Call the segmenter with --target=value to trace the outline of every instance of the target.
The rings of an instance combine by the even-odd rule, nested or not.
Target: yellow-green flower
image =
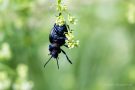
[[[61,15],[57,17],[56,22],[57,25],[61,26],[65,24],[65,20],[63,16]]]
[[[77,22],[76,18],[70,15],[68,15],[68,21],[72,24],[76,24],[76,20]]]
[[[72,32],[69,32],[65,34],[67,39],[66,42],[68,46],[70,49],[78,46],[79,44],[79,40],[75,41],[74,38],[74,34],[73,36]]]
[[[65,5],[62,6],[62,11],[66,11],[67,10],[67,6]]]
[[[69,40],[75,39],[74,38],[74,34],[73,36],[72,32],[69,32],[65,34],[68,39]]]

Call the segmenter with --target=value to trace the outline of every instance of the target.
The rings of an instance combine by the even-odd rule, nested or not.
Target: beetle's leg
[[[69,32],[70,30],[71,32],[69,25],[66,24],[66,26]]]
[[[52,55],[49,60],[44,64],[44,69],[45,67],[45,66],[49,63],[50,59],[51,61]]]
[[[61,49],[62,52],[66,57],[70,64],[72,64],[72,63],[68,57],[64,50]]]
[[[69,48],[68,45],[63,45],[67,48]]]
[[[59,70],[59,67],[58,58],[56,58],[58,68]]]

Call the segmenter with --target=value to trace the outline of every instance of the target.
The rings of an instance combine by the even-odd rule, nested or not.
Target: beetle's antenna
[[[59,67],[58,58],[56,58],[58,68],[59,70]]]
[[[70,60],[64,50],[61,49],[62,52],[66,57],[70,64],[72,64],[71,60]]]
[[[44,69],[45,67],[45,66],[49,63],[50,59],[51,61],[52,55],[49,60],[44,64]]]

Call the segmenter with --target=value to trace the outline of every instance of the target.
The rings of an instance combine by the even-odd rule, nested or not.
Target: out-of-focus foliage
[[[131,3],[129,3],[128,6],[128,11],[127,16],[129,23],[134,24],[135,22],[135,4]]]
[[[77,17],[78,21],[75,26],[71,26],[75,29],[75,38],[79,38],[80,42],[80,47],[71,50],[66,48],[62,47],[66,51],[70,58],[73,62],[73,66],[69,64],[64,55],[60,54],[59,59],[60,66],[60,70],[57,69],[56,62],[57,61],[53,60],[49,63],[45,69],[43,66],[45,62],[49,58],[48,53],[48,47],[49,43],[48,38],[49,33],[55,22],[56,16],[58,14],[55,10],[55,6],[57,2],[54,0],[0,0],[0,90],[135,90],[135,8],[135,4],[134,0],[64,0],[64,2],[72,13]]]

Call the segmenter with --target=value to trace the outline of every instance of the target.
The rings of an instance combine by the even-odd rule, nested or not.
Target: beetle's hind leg
[[[49,60],[44,64],[44,68],[45,68],[47,64],[48,64],[52,57],[52,55]]]
[[[62,52],[66,57],[70,64],[72,64],[71,60],[69,59],[65,51],[61,49]]]
[[[57,64],[58,70],[59,68],[58,57],[57,59],[56,57]]]
[[[67,48],[69,48],[68,45],[63,45]]]

